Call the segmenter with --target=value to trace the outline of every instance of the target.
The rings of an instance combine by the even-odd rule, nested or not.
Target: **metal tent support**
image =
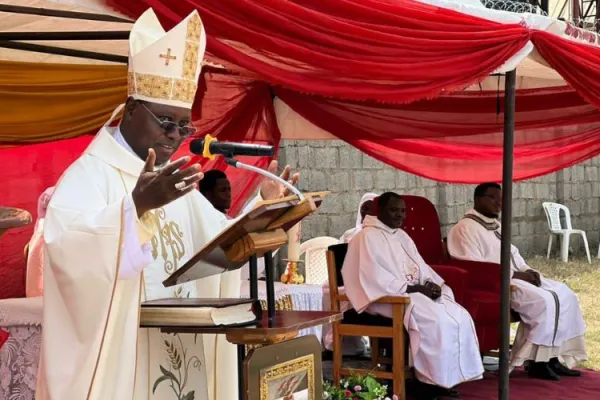
[[[89,20],[124,23],[133,23],[134,21],[114,16],[94,13],[79,12],[31,7],[20,6],[12,5],[0,4],[0,12],[35,15],[53,17],[88,20]]]
[[[510,287],[511,265],[511,232],[512,210],[512,195],[514,144],[516,77],[516,69],[505,73],[505,94],[504,121],[502,186],[503,202],[501,221],[502,225],[501,256],[501,328],[500,337],[501,341],[500,354],[499,400],[509,400],[509,363],[510,341]]]
[[[5,48],[28,51],[57,55],[68,56],[72,57],[92,59],[96,60],[127,64],[128,60],[128,56],[123,56],[96,52],[64,48],[53,46],[49,46],[17,41],[0,40],[0,48]]]

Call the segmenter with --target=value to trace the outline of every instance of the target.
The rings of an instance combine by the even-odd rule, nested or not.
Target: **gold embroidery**
[[[137,92],[133,84],[129,85],[129,96],[136,93],[141,95],[158,99],[171,100],[179,100],[186,103],[193,103],[198,84],[195,81],[161,77],[156,75],[135,73],[131,80],[135,80],[137,84]]]
[[[194,81],[196,76],[196,71],[198,66],[199,44],[191,42],[186,42],[184,56],[183,61],[183,65],[182,78],[187,80]]]
[[[170,61],[172,60],[176,60],[177,57],[175,56],[171,56],[171,48],[168,48],[166,54],[159,54],[159,58],[165,59],[165,66],[168,66]]]
[[[201,38],[202,32],[202,23],[198,15],[196,13],[188,22],[187,27],[186,40],[190,41],[199,42]]]
[[[195,97],[197,86],[196,82],[191,81],[181,80],[174,80],[174,87],[172,99],[175,100],[179,100],[188,103],[193,103]]]
[[[128,72],[128,94],[130,95],[135,93],[135,87],[134,76],[133,72]]]
[[[171,79],[163,78],[159,76],[147,74],[140,74],[136,73],[135,76],[137,93],[146,96],[157,98],[164,98],[168,99],[171,98],[171,94],[172,88]]]
[[[178,268],[178,264],[185,254],[185,246],[183,240],[183,232],[177,223],[166,220],[166,213],[162,207],[154,212],[154,220],[157,227],[157,232],[153,237],[151,241],[152,247],[152,255],[155,261],[160,256],[164,261],[164,269],[166,274],[170,275]]]

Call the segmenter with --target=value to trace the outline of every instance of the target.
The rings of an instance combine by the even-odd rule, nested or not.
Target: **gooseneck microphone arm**
[[[275,181],[281,184],[287,188],[296,195],[298,196],[299,200],[304,200],[303,194],[294,186],[285,180],[274,174],[266,170],[260,168],[245,164],[241,162],[236,160],[232,157],[226,157],[225,160],[227,164],[237,168],[248,170],[257,173]]]

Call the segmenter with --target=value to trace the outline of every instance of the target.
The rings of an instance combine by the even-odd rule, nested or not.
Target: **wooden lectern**
[[[214,326],[161,326],[163,332],[174,333],[225,334],[228,341],[238,346],[238,379],[240,400],[246,399],[247,384],[244,380],[243,362],[245,357],[246,345],[272,344],[294,338],[301,329],[333,322],[342,318],[341,314],[336,312],[286,311],[275,312],[274,267],[272,252],[288,243],[286,231],[317,210],[323,199],[327,196],[329,192],[304,193],[304,200],[295,195],[276,200],[264,201],[256,205],[254,209],[241,217],[210,242],[185,264],[162,283],[167,287],[202,278],[218,273],[239,268],[249,261],[250,267],[250,297],[258,301],[258,288],[257,263],[258,257],[264,257],[267,293],[267,311],[261,320],[251,326],[240,327]]]

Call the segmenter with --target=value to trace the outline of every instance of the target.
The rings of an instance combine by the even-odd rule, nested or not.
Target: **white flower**
[[[330,394],[327,392],[323,392],[323,399],[326,400],[330,398]]]
[[[388,397],[387,397],[383,400],[392,400]]]

